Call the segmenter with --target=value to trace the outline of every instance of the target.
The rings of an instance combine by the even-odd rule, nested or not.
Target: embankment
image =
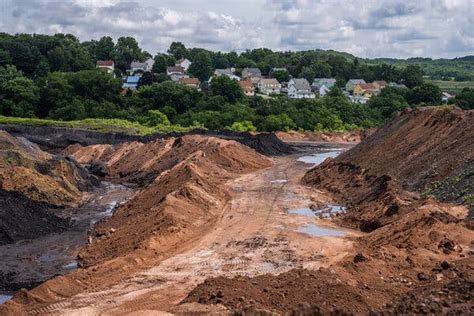
[[[265,155],[280,155],[289,154],[293,152],[292,148],[278,139],[274,134],[268,133],[261,133],[257,134],[249,133],[241,133],[228,131],[216,132],[204,130],[196,130],[186,133],[154,134],[143,136],[104,132],[89,130],[47,126],[12,125],[8,124],[0,124],[0,129],[6,131],[15,136],[21,136],[51,151],[59,151],[73,144],[79,144],[83,146],[102,144],[116,145],[126,142],[139,142],[146,143],[161,139],[174,138],[187,135],[199,135],[220,138],[228,140],[234,140],[252,148],[258,152]]]

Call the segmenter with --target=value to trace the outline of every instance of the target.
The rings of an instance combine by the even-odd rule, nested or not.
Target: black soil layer
[[[293,153],[293,148],[289,145],[281,141],[276,135],[269,133],[262,133],[258,134],[231,132],[232,131],[215,132],[204,130],[196,130],[186,133],[153,134],[145,136],[129,135],[122,133],[106,133],[88,130],[46,126],[36,126],[20,125],[0,124],[0,129],[4,130],[14,136],[22,136],[46,149],[52,152],[58,152],[70,145],[78,143],[84,146],[99,144],[116,144],[137,141],[145,143],[163,138],[176,137],[187,135],[200,135],[211,136],[229,140],[234,140],[252,148],[258,152],[265,155],[284,155]]]
[[[39,203],[32,201],[21,194],[14,192],[7,192],[0,189],[0,245],[11,243],[24,239],[31,239],[46,235],[53,233],[57,233],[65,231],[70,225],[70,221],[55,215],[50,212],[51,206],[44,203]]]

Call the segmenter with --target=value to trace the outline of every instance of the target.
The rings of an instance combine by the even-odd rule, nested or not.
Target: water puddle
[[[316,237],[341,237],[345,236],[345,232],[341,230],[325,228],[320,227],[313,224],[305,224],[305,225],[301,227],[296,230],[297,232],[305,234]]]
[[[74,261],[68,264],[64,265],[63,264],[63,268],[67,270],[74,270],[78,268],[79,266],[77,261]]]
[[[8,301],[14,296],[12,295],[8,295],[0,294],[0,304],[3,304]]]
[[[316,166],[320,164],[329,158],[335,158],[345,150],[339,149],[335,149],[337,150],[333,150],[325,152],[318,153],[311,155],[303,156],[299,158],[298,157],[298,161],[308,164],[312,164],[313,166],[312,167]]]
[[[300,215],[309,217],[330,218],[346,212],[346,207],[341,206],[337,205],[329,204],[317,210],[314,210],[310,208],[300,208],[290,209],[288,210],[288,214]]]
[[[273,180],[271,181],[272,185],[273,183],[278,184],[283,184],[288,182],[288,180],[284,179],[279,179],[275,180]]]

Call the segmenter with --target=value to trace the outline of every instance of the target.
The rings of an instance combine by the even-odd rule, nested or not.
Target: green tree
[[[470,110],[474,109],[474,89],[468,88],[464,88],[460,94],[456,95],[456,97],[451,102],[458,106],[459,107],[466,110]]]
[[[132,61],[137,60],[142,60],[144,57],[143,53],[136,40],[132,37],[120,37],[115,45],[114,52],[113,56],[115,61],[116,67],[124,72],[130,65]]]
[[[281,83],[290,81],[289,80],[289,75],[288,71],[282,70],[277,70],[272,73],[272,77],[279,81]]]
[[[184,44],[180,42],[172,42],[168,50],[168,53],[173,56],[176,60],[178,60],[182,58],[186,58],[187,56],[187,52],[188,52]]]
[[[196,55],[196,56],[193,62],[189,68],[188,70],[190,74],[197,78],[201,81],[205,81],[209,79],[209,78],[212,74],[213,71],[211,57],[210,59],[209,53],[205,52],[201,52]]]
[[[167,116],[163,113],[158,110],[149,110],[143,122],[144,125],[151,127],[155,127],[161,125],[169,126],[171,124]]]
[[[429,83],[423,83],[415,87],[409,92],[408,97],[408,102],[415,104],[425,103],[432,104],[440,104],[442,99],[442,94],[441,89],[437,86],[433,84]]]
[[[0,49],[0,67],[5,66],[12,63],[12,58],[10,56],[9,52],[5,50]]]
[[[108,36],[104,36],[98,41],[95,49],[96,53],[96,56],[97,60],[108,60],[113,59],[114,53],[114,49],[115,45],[112,38]]]
[[[251,121],[241,121],[239,122],[234,122],[231,126],[226,129],[228,129],[232,131],[239,132],[255,132],[256,130],[256,128]]]
[[[17,77],[5,83],[3,90],[5,94],[3,99],[1,102],[2,113],[7,116],[28,117],[36,117],[37,113],[37,103],[39,100],[39,90],[32,80],[24,77]]]
[[[404,68],[401,72],[400,77],[401,75],[401,82],[402,82],[409,88],[414,88],[414,87],[422,84],[423,82],[423,76],[424,74],[422,68],[417,65],[408,65],[408,66]]]
[[[152,71],[154,72],[152,73],[166,73],[166,70],[168,66],[168,58],[166,55],[162,54],[157,54],[154,58],[155,63],[154,63]]]
[[[287,131],[296,129],[296,125],[292,119],[285,113],[277,115],[270,115],[266,117],[265,118],[262,125],[262,129],[269,132],[280,131]]]
[[[220,76],[213,79],[210,84],[210,89],[211,95],[216,96],[221,96],[228,102],[234,103],[244,98],[244,94],[242,89],[237,81],[230,78],[226,76]]]

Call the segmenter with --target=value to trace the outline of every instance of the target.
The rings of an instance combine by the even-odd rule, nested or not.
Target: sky
[[[383,57],[405,58],[416,57],[449,58],[474,55],[474,0],[370,0],[358,1],[336,0],[177,0],[11,0],[0,0],[0,31],[10,33],[39,33],[43,34],[72,33],[82,40],[98,39],[106,34],[116,39],[121,36],[134,36],[145,50],[153,54],[166,51],[172,41],[181,41],[188,47],[201,47],[213,50],[234,51],[263,47],[278,50],[332,49],[368,58]]]

